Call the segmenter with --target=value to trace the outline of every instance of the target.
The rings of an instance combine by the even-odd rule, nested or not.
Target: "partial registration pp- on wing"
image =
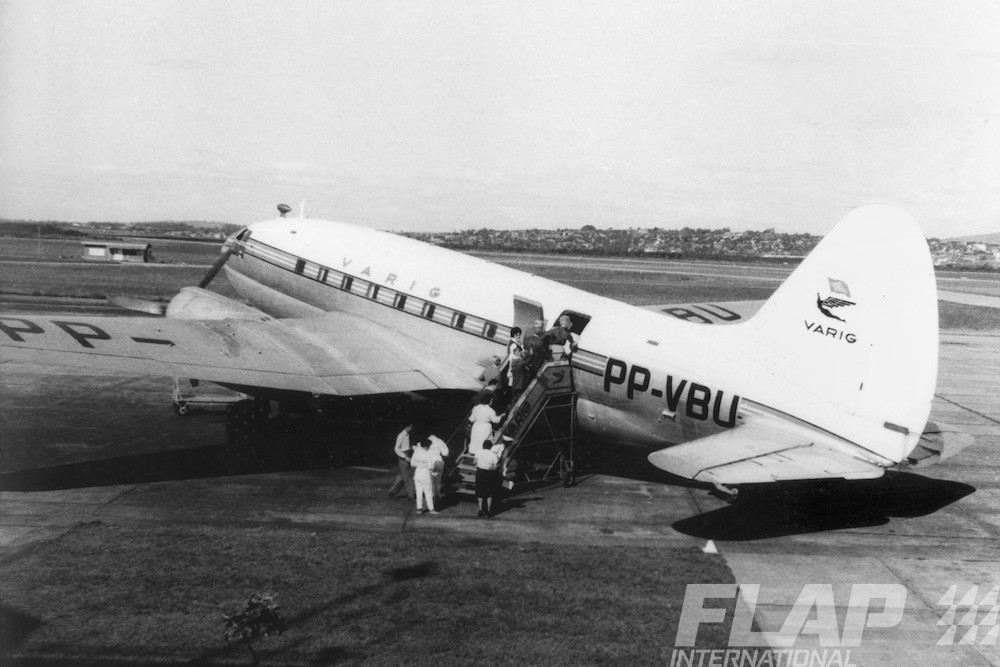
[[[260,318],[212,320],[115,317],[68,317],[0,316],[0,363],[24,362],[33,366],[69,367],[99,374],[192,377],[226,384],[333,395],[355,395],[448,388],[476,388],[473,372],[450,365],[426,345],[373,322],[349,314],[333,313],[315,317],[283,320],[270,319],[262,314]]]

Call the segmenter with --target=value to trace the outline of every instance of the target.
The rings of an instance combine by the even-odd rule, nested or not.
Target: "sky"
[[[273,216],[277,203],[306,204],[307,214],[392,230],[429,231],[480,228],[632,227],[765,229],[822,234],[851,209],[869,203],[892,203],[913,213],[929,236],[948,237],[1000,230],[1000,2],[979,1],[703,2],[509,2],[340,0],[336,1],[0,1],[0,218],[81,221],[210,220],[243,224]]]

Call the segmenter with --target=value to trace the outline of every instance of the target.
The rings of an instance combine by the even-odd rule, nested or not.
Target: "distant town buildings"
[[[486,251],[631,256],[646,256],[699,259],[762,259],[776,261],[800,261],[822,238],[804,233],[794,234],[780,233],[773,230],[735,232],[727,228],[719,230],[685,228],[677,230],[659,229],[612,229],[600,230],[588,225],[580,229],[540,230],[468,230],[445,233],[406,233],[409,237],[453,249]],[[1000,243],[990,243],[928,239],[935,267],[1000,270]]]
[[[928,239],[935,267],[988,268],[1000,271],[1000,243],[989,243],[969,241],[941,241],[937,239]]]
[[[468,249],[529,252],[610,255],[649,255],[675,257],[760,257],[768,255],[784,258],[801,259],[820,239],[808,234],[780,234],[771,229],[760,231],[733,232],[728,229],[717,230],[685,228],[678,230],[640,228],[599,230],[589,225],[578,230],[570,229],[546,230],[493,230],[485,229],[433,234],[406,234],[414,238],[457,249]]]

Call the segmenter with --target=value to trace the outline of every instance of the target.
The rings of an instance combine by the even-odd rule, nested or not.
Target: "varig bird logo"
[[[846,282],[836,279],[828,278],[830,295],[824,299],[817,292],[817,307],[821,313],[830,318],[845,322],[846,320],[834,314],[830,309],[855,305],[855,302],[840,298],[833,295],[838,294],[851,298],[850,290]]]

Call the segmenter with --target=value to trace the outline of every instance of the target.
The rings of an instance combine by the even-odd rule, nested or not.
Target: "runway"
[[[0,398],[4,440],[0,462],[0,564],[90,522],[127,528],[164,524],[189,527],[240,526],[259,528],[296,526],[315,531],[341,530],[401,533],[450,533],[522,543],[584,544],[616,548],[669,546],[716,547],[738,583],[761,586],[754,619],[761,630],[781,629],[804,585],[832,584],[837,618],[844,622],[852,583],[901,584],[907,592],[903,620],[891,628],[868,628],[860,645],[850,650],[854,665],[923,664],[1000,665],[1000,645],[988,642],[990,604],[972,616],[984,626],[971,643],[959,644],[973,621],[962,625],[955,639],[940,645],[950,625],[938,623],[949,610],[945,594],[956,586],[955,603],[975,585],[979,603],[1000,580],[1000,397],[996,391],[1000,370],[1000,332],[943,331],[938,386],[930,420],[975,436],[976,442],[949,461],[916,471],[890,472],[883,479],[815,494],[799,492],[768,505],[731,506],[705,489],[659,483],[652,479],[599,475],[585,477],[575,489],[549,488],[514,498],[497,522],[476,522],[471,504],[454,504],[435,517],[414,515],[407,503],[384,497],[393,470],[379,463],[343,467],[321,457],[295,454],[255,463],[234,462],[223,455],[224,425],[221,415],[176,416],[170,408],[170,382],[63,374],[39,376],[27,369],[4,365]],[[802,634],[793,647],[823,649],[815,635]],[[671,646],[674,628],[655,640]]]
[[[991,627],[981,628],[974,644],[939,646],[949,624],[937,625],[950,606],[940,603],[952,586],[957,586],[956,602],[974,586],[978,586],[977,603],[1000,581],[1000,399],[997,395],[997,380],[1000,376],[1000,335],[946,334],[942,336],[938,387],[930,421],[951,425],[976,438],[976,442],[954,458],[918,471],[910,481],[899,475],[895,495],[876,500],[868,525],[852,525],[845,512],[866,512],[864,507],[829,506],[829,530],[782,533],[781,525],[766,539],[740,539],[721,542],[721,549],[738,582],[761,584],[755,620],[765,629],[779,629],[804,584],[832,582],[837,598],[837,616],[844,618],[851,583],[896,583],[907,587],[905,614],[899,627],[867,633],[863,644],[852,652],[860,664],[927,664],[1000,665],[1000,644],[981,644]],[[709,511],[696,520],[704,524],[701,535],[712,534],[711,526],[726,510]],[[974,613],[977,622],[989,621],[990,604]],[[795,648],[822,648],[801,636]],[[955,640],[956,644],[972,624],[970,618]],[[960,609],[960,618],[970,610],[967,606]]]

